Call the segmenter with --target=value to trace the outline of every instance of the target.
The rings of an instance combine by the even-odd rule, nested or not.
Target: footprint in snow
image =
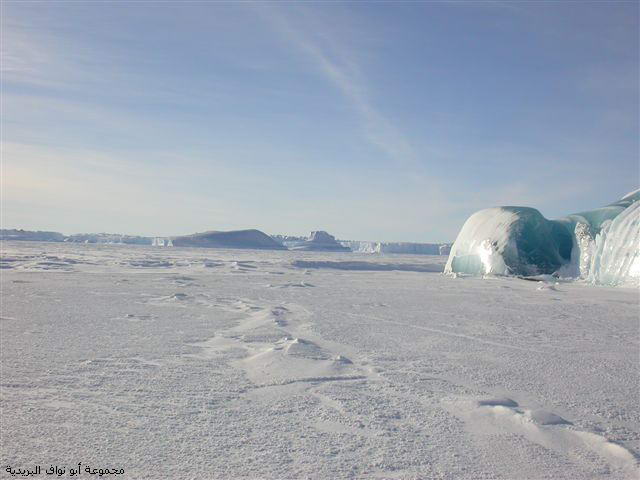
[[[573,425],[572,423],[561,417],[551,412],[545,410],[539,409],[537,410],[525,410],[524,416],[533,422],[540,425],[561,425],[559,424]]]
[[[285,284],[277,285],[270,284],[266,285],[269,288],[307,288],[314,287],[316,286],[312,284],[307,282],[302,281],[300,282],[290,282]]]
[[[504,397],[498,397],[494,398],[480,400],[476,404],[481,407],[484,406],[489,406],[493,407],[498,406],[513,408],[518,407],[518,403],[511,399]]]

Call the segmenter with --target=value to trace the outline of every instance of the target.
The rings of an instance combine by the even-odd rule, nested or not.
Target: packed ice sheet
[[[124,470],[126,479],[348,478],[533,479],[637,478],[640,446],[637,357],[639,345],[637,289],[596,287],[581,283],[534,282],[505,277],[487,279],[443,276],[445,256],[371,256],[366,254],[140,247],[51,243],[9,242],[2,244],[1,378],[2,478],[8,478],[5,468],[89,465]]]
[[[560,277],[588,279],[591,283],[612,285],[640,283],[640,212],[638,205],[640,198],[640,189],[608,206],[572,215],[556,220],[548,220],[536,209],[525,207],[498,207],[481,210],[470,217],[463,226],[453,246],[445,269],[446,273],[480,275],[509,275],[532,276],[543,274],[553,274]]]

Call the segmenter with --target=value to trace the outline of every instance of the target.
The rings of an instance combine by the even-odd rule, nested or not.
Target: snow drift
[[[570,215],[556,220],[547,220],[537,209],[526,207],[497,207],[482,210],[472,215],[464,224],[453,246],[444,273],[462,273],[476,275],[528,275],[551,274],[583,278],[593,283],[615,285],[627,283],[638,283],[640,276],[640,189],[627,195],[617,202],[602,208]]]
[[[216,231],[212,231],[183,236],[175,237],[172,240],[174,246],[180,246],[210,248],[225,248],[258,249],[287,250],[285,247],[266,234],[256,229],[249,229],[250,230],[227,231],[229,232]]]

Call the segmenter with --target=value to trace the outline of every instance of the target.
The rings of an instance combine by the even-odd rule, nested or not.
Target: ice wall
[[[572,214],[557,220],[548,220],[536,209],[525,207],[499,207],[482,210],[471,216],[464,224],[452,248],[444,273],[461,273],[475,275],[522,275],[553,274],[565,277],[578,277],[597,284],[617,285],[624,284],[639,284],[640,275],[640,190],[636,190],[611,205],[593,210]]]
[[[65,241],[65,236],[59,232],[41,231],[29,231],[21,229],[0,229],[0,240],[9,240],[32,241],[55,242],[60,242]]]
[[[591,283],[612,285],[629,284],[640,285],[640,202],[635,202],[612,220],[606,221],[590,246],[591,250],[588,260],[588,272],[581,272]]]

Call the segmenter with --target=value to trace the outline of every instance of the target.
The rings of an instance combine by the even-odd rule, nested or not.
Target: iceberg
[[[140,236],[126,235],[115,233],[82,233],[70,235],[64,238],[65,242],[77,243],[100,244],[125,244],[148,245],[153,244],[153,238]]]
[[[312,231],[310,236],[306,239],[302,241],[286,242],[285,245],[292,250],[315,251],[329,251],[350,252],[351,249],[337,242],[334,236],[330,235],[325,231]]]
[[[387,242],[365,241],[342,241],[341,243],[349,248],[354,252],[360,253],[383,254],[400,254],[423,255],[442,255],[443,247],[448,255],[449,244],[434,244],[422,243],[400,242]]]
[[[588,264],[588,270],[580,272],[592,283],[599,284],[618,285],[628,283],[640,283],[640,202],[635,202],[612,220],[605,221],[600,232],[590,244],[591,250],[587,256]]]
[[[242,249],[254,249],[287,250],[284,246],[266,234],[256,229],[248,229],[250,230],[224,231],[211,231],[189,235],[174,237],[170,239],[172,246],[182,247],[217,248]]]
[[[65,241],[65,236],[59,232],[43,231],[31,231],[20,229],[0,229],[0,240],[23,241],[59,242]]]
[[[465,223],[452,248],[444,272],[466,273],[476,275],[524,275],[551,274],[564,264],[569,262],[571,257],[572,237],[569,231],[561,225],[546,219],[536,208],[507,206],[484,209],[472,215]]]
[[[535,208],[510,206],[489,208],[475,213],[465,222],[452,247],[444,272],[475,275],[505,275],[532,276],[546,274],[567,277],[581,278],[595,284],[615,285],[639,282],[640,274],[640,190],[636,190],[616,202],[601,208],[569,215],[555,220],[548,220]]]
[[[450,254],[452,245],[448,244],[442,244],[441,246],[440,244],[438,251],[439,251],[439,255],[446,255],[448,256]]]
[[[154,237],[152,241],[152,246],[162,246],[160,247],[168,246],[165,238],[161,237]]]

